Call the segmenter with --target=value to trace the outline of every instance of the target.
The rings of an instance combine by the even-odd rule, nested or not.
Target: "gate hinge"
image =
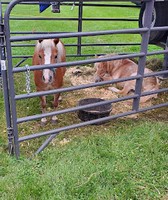
[[[7,129],[8,139],[8,144],[9,154],[12,155],[14,154],[14,141],[13,128],[12,127],[8,127]]]

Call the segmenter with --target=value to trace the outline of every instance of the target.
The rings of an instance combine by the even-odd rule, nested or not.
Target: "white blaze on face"
[[[44,64],[50,64],[51,57],[52,51],[52,45],[53,45],[51,41],[52,40],[43,40],[42,43],[42,47],[44,50]],[[49,69],[44,69],[43,72],[44,81],[45,83],[49,83],[50,80],[52,76],[53,78],[53,72]]]
[[[50,64],[51,54],[51,46],[47,46],[46,48],[45,46],[44,53],[44,61],[45,59],[44,64]]]
[[[44,64],[50,64],[51,52],[51,48],[47,47],[49,48],[44,49]],[[43,72],[44,81],[45,83],[49,83],[50,77],[50,70],[48,69],[44,69]]]

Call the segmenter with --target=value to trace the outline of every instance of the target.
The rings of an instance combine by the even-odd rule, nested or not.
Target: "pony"
[[[115,79],[124,78],[133,76],[137,76],[138,66],[136,63],[129,59],[121,59],[119,60],[114,60],[102,62],[98,62],[94,64],[94,68],[96,69],[95,78],[95,82],[103,81],[107,81]],[[108,89],[124,96],[128,94],[132,91],[135,91],[136,80],[128,80],[130,81],[118,82],[116,84],[117,88],[115,87],[109,87]],[[143,79],[142,88],[142,92],[146,92],[158,90],[159,88],[159,81],[157,77],[155,76],[150,76]],[[144,103],[150,99],[153,98],[157,98],[157,94],[152,94],[150,95],[141,97],[140,102],[140,103]],[[144,71],[145,75],[146,74],[154,72],[151,69],[145,68]],[[111,56],[113,56],[113,54],[108,54],[104,56],[99,56],[99,58],[103,58]]]
[[[64,62],[66,61],[66,53],[64,45],[58,38],[54,39],[50,39],[38,40],[35,47],[34,54],[32,60],[32,65],[45,65]],[[63,86],[63,78],[65,74],[66,68],[64,67],[58,67],[60,68],[52,69],[46,68],[42,70],[41,69],[37,70],[34,70],[34,82],[36,87],[36,91],[43,91],[55,89],[59,88]],[[40,101],[42,113],[46,113],[46,97],[44,96],[40,96]],[[53,105],[55,111],[58,106],[60,94],[56,93],[55,95],[54,93],[54,98]],[[45,125],[47,121],[45,117],[41,119],[41,125]],[[57,120],[57,116],[52,116],[52,121],[54,124]]]

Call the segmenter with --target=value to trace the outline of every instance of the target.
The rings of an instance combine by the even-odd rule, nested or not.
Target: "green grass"
[[[45,21],[25,20],[16,21],[12,19],[10,25],[11,27],[11,31],[20,31],[21,28],[23,32],[24,31],[32,31],[30,32],[39,31],[44,31],[51,32],[49,31],[73,32],[77,32],[78,28],[78,23],[76,20],[70,21],[57,21],[49,20],[46,25]],[[97,9],[88,6],[84,8],[83,13],[83,18],[89,17],[96,18],[102,17],[107,18],[112,18],[127,19],[125,18],[134,19],[138,19],[139,15],[139,8],[114,8],[102,7],[104,8],[94,7]],[[59,18],[62,17],[78,18],[78,7],[76,6],[74,10],[70,10],[71,6],[61,6],[61,14],[52,14],[49,8],[44,13],[39,14],[38,6],[30,6],[30,10],[27,10],[27,6],[16,6],[11,13],[11,16],[18,17],[53,17],[55,16]],[[90,21],[84,20],[82,24],[82,28],[83,32],[88,31],[110,30],[125,29],[138,28],[138,21],[131,22],[119,21]],[[120,34],[116,35],[115,34],[111,35],[82,37],[82,43],[122,43],[141,43],[141,36],[137,34]],[[139,52],[141,46],[120,46],[114,47],[107,46],[103,47],[82,47],[82,54],[94,54],[109,53],[113,52],[118,53]],[[33,48],[22,48],[22,51],[20,51],[20,47],[18,48],[13,48],[13,53],[19,55],[19,54],[32,55]],[[63,43],[68,44],[77,43],[77,38],[63,38]],[[76,48],[71,47],[67,47],[67,54],[72,54],[76,53]],[[156,47],[152,46],[149,48],[152,49]],[[30,41],[29,43],[35,43]]]
[[[17,160],[13,157],[8,155],[7,148],[7,140],[4,103],[2,91],[0,91],[0,114],[1,118],[0,125],[0,199],[5,200],[11,200],[15,199],[20,200],[40,199],[67,200],[159,200],[165,200],[168,193],[168,139],[167,108],[160,109],[141,114],[137,119],[118,119],[99,126],[89,126],[68,131],[62,133],[55,139],[51,143],[44,151],[37,156],[31,157],[45,139],[45,137],[21,143],[21,158]],[[46,23],[31,21],[11,21],[11,31],[23,30],[21,31],[63,31],[61,30],[72,31],[77,30],[77,22],[56,22],[50,21]],[[60,122],[56,125],[49,124],[45,127],[40,127],[39,120],[21,124],[18,128],[21,136],[31,134],[34,132],[43,131],[66,125],[79,122],[75,113],[71,113],[59,116]],[[84,17],[114,17],[137,18],[139,13],[138,8],[114,9],[98,8],[94,9],[88,6],[84,11]],[[110,23],[85,21],[83,25],[83,31],[88,31],[118,29],[133,28],[138,27],[137,22],[124,23],[108,22]],[[39,102],[39,98],[17,101],[17,113],[18,117],[22,117],[35,114],[40,113]],[[103,42],[140,42],[140,36],[136,35],[115,35],[111,36],[89,37],[81,40],[86,43],[93,42],[105,43]],[[84,48],[83,51],[88,54],[106,53],[113,52],[119,53],[139,51],[139,47],[121,47],[104,47]],[[27,17],[32,16],[36,17],[53,16],[49,9],[40,15],[37,6],[33,6],[28,9],[23,5],[13,10],[12,15],[18,17],[23,16]],[[16,94],[25,93],[25,73],[15,75],[15,84]],[[60,108],[67,108],[70,106],[68,100],[74,98],[73,107],[80,97],[77,92],[63,94],[63,102],[60,104]],[[77,17],[77,6],[72,12],[68,6],[61,7],[61,13],[57,16],[72,17]],[[34,48],[13,48],[13,54],[18,55],[32,55]],[[31,92],[35,91],[32,73],[31,75]],[[66,43],[73,43],[77,39],[62,39]],[[159,48],[158,47],[150,45],[149,49],[153,51]],[[160,102],[168,98],[164,95],[160,95]],[[74,53],[74,49],[67,49],[68,53]],[[30,58],[25,64],[31,64]],[[13,64],[19,60],[13,59]],[[35,41],[28,41],[32,44]]]
[[[39,155],[31,160],[23,158],[18,161],[4,153],[1,159],[1,179],[0,183],[1,195],[1,199],[58,199],[62,200],[77,199],[91,199],[95,200],[102,199],[106,200],[117,199],[121,200],[130,199],[159,199],[166,194],[168,187],[167,171],[168,167],[168,148],[167,141],[168,126],[161,122],[155,123],[151,122],[126,120],[117,120],[110,126],[103,126],[91,128],[89,134],[87,128],[82,129],[83,135],[77,135],[69,137],[69,143],[61,145],[60,141],[64,138],[57,139],[53,141],[49,148]],[[64,137],[68,139],[69,135],[67,132]]]

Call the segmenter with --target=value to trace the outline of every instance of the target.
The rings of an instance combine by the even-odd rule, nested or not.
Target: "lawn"
[[[142,119],[138,120],[116,120],[112,123],[98,127],[87,128],[83,128],[74,133],[67,133],[62,135],[51,143],[50,147],[37,156],[31,159],[27,159],[23,157],[19,160],[9,156],[3,151],[1,158],[1,166],[0,170],[1,176],[0,185],[1,195],[1,199],[58,199],[62,200],[77,199],[91,199],[95,200],[102,199],[108,200],[115,199],[153,199],[167,199],[166,196],[168,184],[167,176],[168,162],[167,134],[168,130],[168,126],[165,122],[153,121],[151,123],[149,119]]]
[[[33,155],[44,140],[44,138],[37,139],[21,143],[21,156],[19,160],[14,157],[8,155],[3,93],[0,90],[0,113],[1,117],[0,128],[0,152],[1,156],[0,163],[0,199],[5,200],[11,200],[15,199],[20,200],[40,199],[67,200],[124,200],[128,199],[145,200],[168,200],[168,137],[167,108],[163,108],[141,114],[136,118],[127,118],[117,119],[99,126],[94,125],[76,129],[61,133],[44,151],[34,157]],[[11,21],[11,30],[16,31],[20,30],[25,31],[55,31],[56,26],[58,31],[63,31],[66,26],[66,31],[73,31],[77,24],[74,20],[73,23],[57,21],[53,27],[53,21],[44,22],[28,21],[18,21]],[[84,17],[115,17],[122,18],[124,12],[125,18],[137,18],[139,14],[139,8],[118,8],[113,10],[113,13],[106,8],[98,8],[88,7],[84,11]],[[137,26],[137,22],[120,22],[119,25],[114,22],[107,23],[101,22],[96,24],[86,20],[83,25],[83,31],[89,31],[131,28]],[[33,99],[24,101],[19,101],[17,105],[18,117],[40,113],[38,97]],[[82,42],[118,42],[122,40],[124,42],[140,42],[140,36],[121,35],[112,37],[92,37],[84,38]],[[49,9],[40,15],[37,6],[31,6],[29,10],[26,5],[21,5],[20,8],[13,9],[12,16],[52,17],[53,15]],[[87,54],[93,53],[126,52],[134,52],[139,51],[139,47],[120,46],[116,47],[104,47],[84,48],[83,51]],[[22,135],[41,130],[51,129],[55,126],[49,123],[46,127],[40,127],[39,121],[32,122],[19,125],[19,130]],[[15,74],[16,84],[16,92],[25,92],[25,75]],[[77,17],[77,6],[72,11],[69,6],[63,6],[58,16]],[[76,115],[72,113],[67,115],[60,115],[61,126],[67,125],[69,122],[76,123]],[[16,47],[12,49],[14,55],[32,55],[34,48],[20,48]],[[65,100],[61,106],[65,107],[69,106],[67,100],[79,97],[76,93],[71,93],[65,94]],[[31,76],[31,90],[35,91],[32,74]],[[64,42],[73,43],[75,39],[68,40],[64,38]],[[149,49],[153,50],[158,49],[158,47],[150,45]],[[73,53],[73,48],[67,48],[67,53]],[[154,56],[154,58],[164,59],[161,56]],[[166,96],[160,95],[162,101]],[[30,58],[26,63],[31,64]],[[14,58],[13,63],[18,62]],[[69,58],[68,60],[75,59],[77,58]],[[30,40],[30,44],[34,43]]]

